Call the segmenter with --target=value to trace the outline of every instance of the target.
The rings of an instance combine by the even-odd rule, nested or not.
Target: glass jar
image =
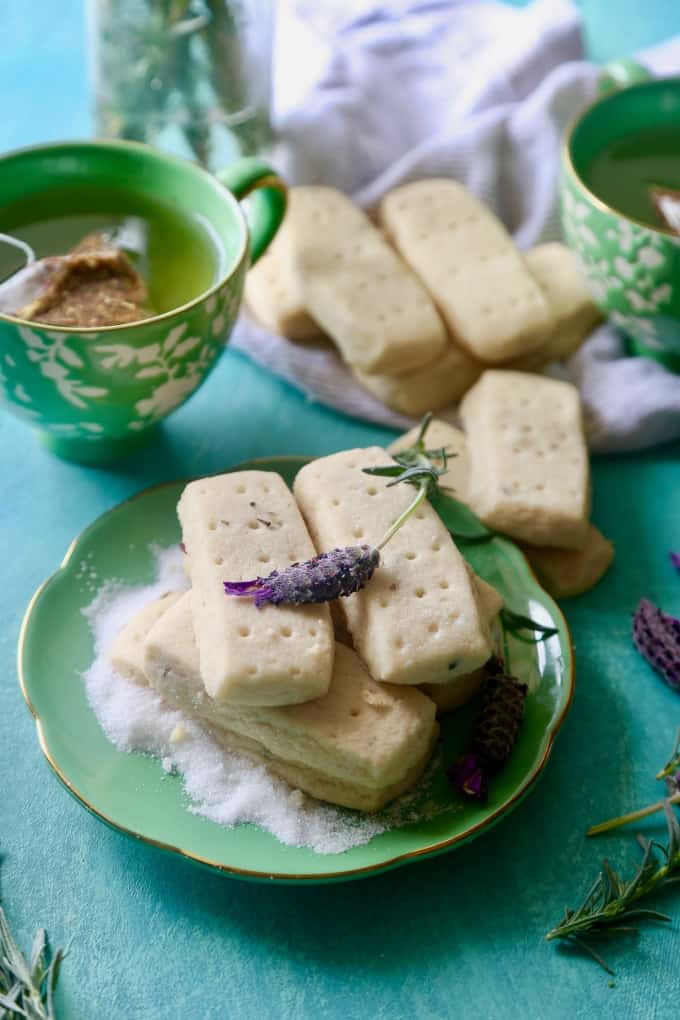
[[[269,114],[271,81],[272,15],[270,0],[88,0],[88,13],[91,67],[96,106],[96,125],[98,136],[138,140],[192,159],[214,171],[242,155],[259,154],[267,150],[271,139]]]

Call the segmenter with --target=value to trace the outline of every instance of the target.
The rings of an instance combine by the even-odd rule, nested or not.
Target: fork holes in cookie
[[[442,579],[439,583],[439,588],[443,590],[449,589],[450,586],[448,581]]]
[[[418,555],[413,551],[408,551],[404,554],[406,559],[411,561],[416,559],[416,555]]]
[[[281,636],[288,638],[292,636],[292,631],[290,627],[286,626],[285,626],[280,629]]]
[[[420,599],[424,597],[425,593],[425,589],[419,586],[415,590],[415,596]]]
[[[238,632],[239,636],[244,637],[249,637],[251,633],[250,627],[246,626],[238,626]]]

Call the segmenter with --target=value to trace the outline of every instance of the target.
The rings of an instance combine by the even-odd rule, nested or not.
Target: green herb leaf
[[[39,929],[33,941],[29,963],[19,948],[12,934],[4,911],[0,905],[0,1020],[16,1020],[19,1016],[31,1020],[56,1020],[54,1009],[54,992],[61,962],[66,954],[65,950],[59,948],[51,959],[46,933],[43,929]]]
[[[516,638],[527,643],[538,643],[558,633],[558,628],[544,625],[527,616],[515,612],[506,606],[500,611],[500,616],[503,627]],[[522,631],[530,631],[538,634],[538,637],[532,637],[522,634]]]
[[[486,528],[473,512],[463,503],[456,499],[440,488],[430,496],[430,502],[449,532],[456,541],[473,544],[488,542],[496,537],[496,533]]]

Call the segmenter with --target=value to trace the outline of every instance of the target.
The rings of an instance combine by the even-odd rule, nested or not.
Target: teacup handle
[[[604,95],[614,91],[618,91],[636,84],[652,81],[652,76],[649,70],[632,58],[622,58],[605,64],[598,80],[598,94]]]
[[[285,183],[272,168],[256,157],[244,157],[215,174],[219,181],[232,192],[239,201],[252,196],[245,214],[248,226],[250,245],[250,260],[253,265],[264,252],[274,237],[283,219],[286,207],[287,187]]]

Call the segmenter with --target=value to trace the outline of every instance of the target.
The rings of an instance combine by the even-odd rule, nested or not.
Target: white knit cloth
[[[449,176],[465,183],[498,213],[521,248],[560,237],[558,214],[559,141],[566,122],[594,96],[599,69],[583,59],[580,16],[570,0],[537,0],[523,10],[484,0],[409,0],[380,4],[366,0],[289,0],[280,4],[275,57],[274,121],[283,138],[281,167],[291,183],[323,183],[340,188],[368,209],[395,185],[420,177]],[[637,449],[680,436],[680,378],[647,359],[624,357],[622,340],[611,326],[599,327],[565,369],[582,392],[593,450]],[[334,351],[299,347],[256,326],[243,316],[231,344],[321,402],[365,420],[400,426],[410,420],[387,409],[357,385]],[[637,56],[656,74],[680,73],[680,42],[680,37]]]

